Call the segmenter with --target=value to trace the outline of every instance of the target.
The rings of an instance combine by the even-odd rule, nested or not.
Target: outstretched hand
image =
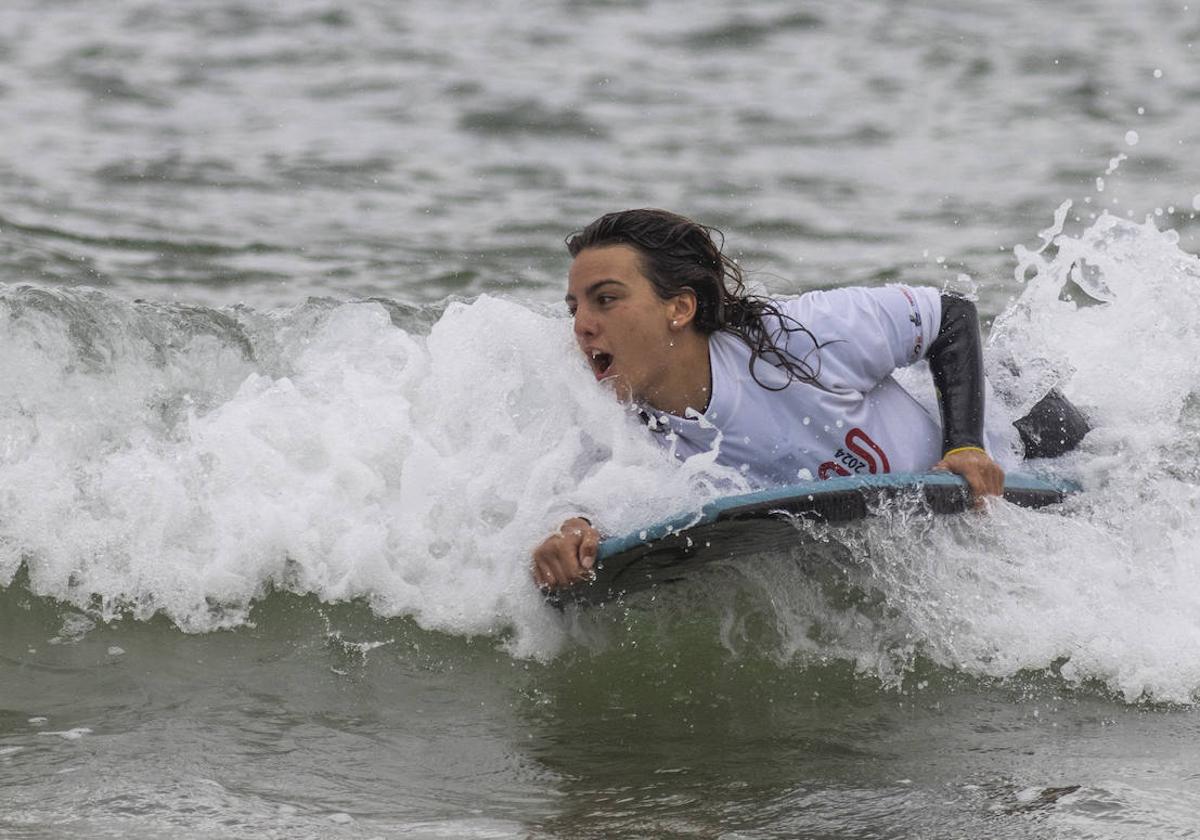
[[[962,476],[968,484],[974,507],[979,510],[984,504],[984,497],[1002,495],[1004,490],[1004,470],[982,449],[969,448],[951,452],[933,466],[932,470],[944,470]]]
[[[532,572],[535,583],[543,589],[550,590],[559,589],[592,577],[601,534],[583,517],[575,517],[565,521],[558,531],[542,542],[533,552]]]

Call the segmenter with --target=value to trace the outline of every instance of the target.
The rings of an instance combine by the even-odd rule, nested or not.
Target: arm
[[[983,448],[984,384],[981,338],[975,305],[963,297],[943,294],[941,298],[942,313],[939,330],[926,355],[934,379],[942,421],[942,458],[933,468],[948,470],[964,477],[978,506],[982,496],[1003,494],[1004,473]]]
[[[592,576],[600,538],[599,533],[588,520],[582,517],[574,517],[565,521],[558,531],[546,539],[534,550],[532,558],[532,573],[536,584],[542,589],[549,590],[562,588]]]

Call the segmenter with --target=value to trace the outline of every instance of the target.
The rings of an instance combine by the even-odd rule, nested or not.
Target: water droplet
[[[1131,130],[1125,134],[1125,141],[1130,147],[1137,145],[1140,139],[1138,132]]]
[[[1154,78],[1158,79],[1163,77],[1163,72],[1160,68],[1156,68],[1153,72]]]

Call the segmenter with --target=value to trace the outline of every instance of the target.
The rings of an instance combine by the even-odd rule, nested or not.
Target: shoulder
[[[906,343],[914,333],[929,341],[936,332],[941,315],[940,292],[933,287],[916,287],[897,284],[879,287],[846,287],[808,292],[794,298],[779,301],[780,311],[788,318],[798,322],[812,332],[818,343],[848,339],[858,339],[865,335],[883,332],[902,336]]]
[[[806,316],[818,316],[835,320],[850,320],[866,316],[876,316],[884,311],[899,310],[905,312],[925,312],[938,305],[940,297],[938,290],[932,287],[917,287],[898,284],[876,287],[859,286],[810,291],[792,298],[782,298],[774,301],[784,313],[793,317]]]

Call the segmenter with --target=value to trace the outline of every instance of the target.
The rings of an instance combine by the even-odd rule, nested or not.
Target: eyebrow
[[[606,278],[593,283],[584,290],[584,297],[593,295],[597,290],[606,285],[613,284],[624,287],[625,284],[619,280],[612,278]],[[564,299],[568,304],[575,300],[574,296],[568,292]]]

